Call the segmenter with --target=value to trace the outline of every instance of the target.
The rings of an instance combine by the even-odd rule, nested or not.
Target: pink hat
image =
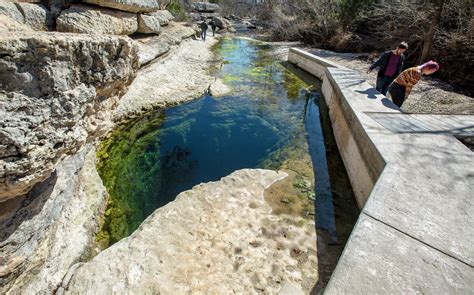
[[[427,62],[421,65],[420,64],[420,69],[429,68],[427,69],[434,70],[435,73],[439,68],[439,64],[436,62],[431,60]]]

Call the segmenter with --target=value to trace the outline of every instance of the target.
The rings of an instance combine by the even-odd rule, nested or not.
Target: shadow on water
[[[315,190],[316,198],[314,203],[315,207],[315,221],[317,237],[318,267],[319,279],[310,294],[318,294],[322,292],[327,284],[360,213],[353,193],[352,188],[336,143],[333,134],[328,108],[322,95],[316,95],[314,104],[305,103],[305,125],[310,153],[312,160],[315,178]],[[313,85],[319,85],[320,81],[304,71],[286,62],[285,67],[307,83]]]

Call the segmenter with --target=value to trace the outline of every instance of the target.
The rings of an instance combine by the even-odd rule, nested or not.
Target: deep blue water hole
[[[224,39],[215,50],[225,61],[224,66],[215,73],[234,89],[229,95],[217,98],[207,95],[188,103],[168,109],[154,112],[120,127],[103,143],[98,155],[100,160],[99,171],[111,196],[111,201],[107,209],[104,229],[98,237],[112,243],[129,234],[153,211],[173,200],[180,192],[190,189],[196,184],[218,180],[236,170],[244,168],[257,168],[280,169],[289,161],[309,158],[309,172],[304,177],[310,179],[310,184],[304,184],[304,178],[297,179],[295,185],[311,199],[315,194],[307,190],[316,191],[316,198],[321,198],[321,227],[332,234],[336,233],[332,204],[331,184],[326,161],[326,154],[319,114],[319,91],[311,85],[307,84],[273,58],[268,46],[242,39]],[[299,185],[307,186],[300,189]]]

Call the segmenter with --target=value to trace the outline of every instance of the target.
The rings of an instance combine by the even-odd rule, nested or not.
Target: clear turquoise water
[[[234,89],[229,95],[217,98],[206,95],[189,103],[165,110],[156,111],[119,128],[103,143],[99,154],[99,172],[111,196],[111,201],[106,212],[104,229],[97,238],[112,243],[130,234],[153,211],[171,201],[181,192],[189,189],[199,183],[218,180],[236,170],[244,168],[262,168],[277,169],[290,157],[312,154],[313,158],[318,158],[321,176],[318,194],[322,195],[330,189],[325,160],[324,144],[320,130],[317,100],[319,93],[313,90],[290,71],[272,58],[267,47],[251,41],[239,39],[226,39],[215,49],[225,60],[225,65],[215,73]],[[308,139],[311,143],[312,151],[308,147]]]

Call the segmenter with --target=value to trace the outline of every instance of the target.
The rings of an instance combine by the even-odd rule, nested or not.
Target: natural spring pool
[[[319,109],[320,93],[317,86],[307,84],[280,62],[274,60],[270,46],[249,40],[225,38],[215,49],[225,61],[223,67],[216,70],[216,75],[234,89],[230,94],[217,98],[207,95],[188,103],[168,109],[155,111],[119,127],[102,143],[98,153],[99,162],[98,170],[110,195],[102,229],[97,238],[104,248],[130,234],[155,210],[174,200],[178,194],[200,183],[218,180],[236,170],[247,168],[261,168],[283,170],[291,175],[285,182],[270,189],[266,196],[275,214],[297,214],[303,219],[313,219],[315,212],[315,198],[319,228],[328,232],[334,239],[338,239],[332,198],[334,191],[331,182],[331,171],[328,167],[327,153]]]

